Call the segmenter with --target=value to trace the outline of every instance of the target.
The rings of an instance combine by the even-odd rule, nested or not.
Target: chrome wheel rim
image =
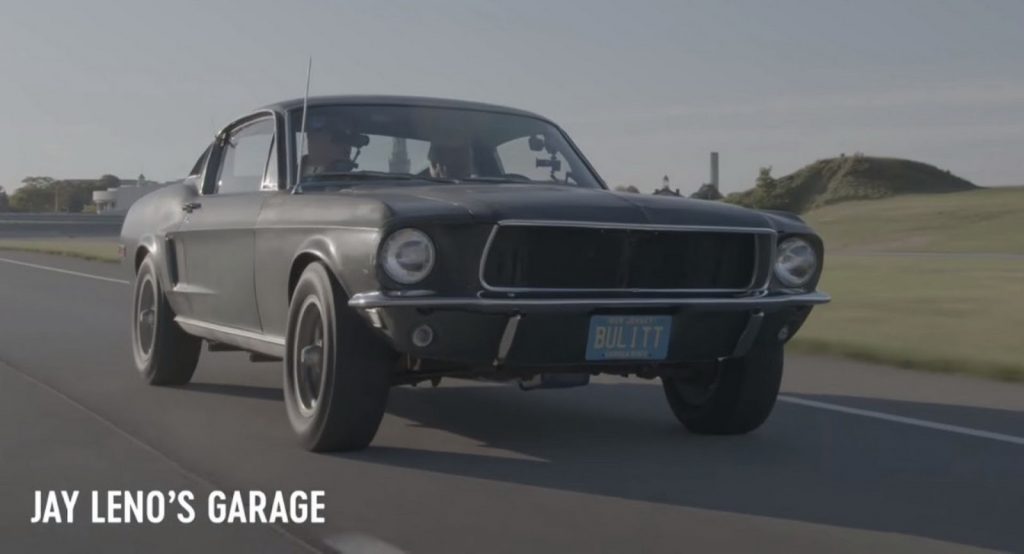
[[[156,329],[156,288],[152,276],[147,276],[141,283],[136,304],[136,333],[139,350],[143,356],[148,357],[155,341]]]
[[[293,374],[294,378],[293,387],[296,404],[303,417],[311,417],[315,412],[321,399],[326,371],[325,340],[324,319],[319,301],[314,297],[310,297],[305,300],[300,310],[293,340],[292,358],[294,367]]]

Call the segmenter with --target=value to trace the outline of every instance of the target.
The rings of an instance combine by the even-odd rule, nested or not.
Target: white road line
[[[862,409],[784,395],[780,395],[777,400],[803,406],[855,415],[947,432],[965,435],[1019,445],[1024,445],[1024,437],[992,432],[954,425],[935,422]]]
[[[12,264],[66,274],[103,281],[121,284],[131,284],[128,280],[117,279],[85,273],[63,269],[15,260],[4,258],[0,258],[0,262],[4,262]]]

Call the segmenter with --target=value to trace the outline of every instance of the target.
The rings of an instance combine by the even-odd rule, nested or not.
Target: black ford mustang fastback
[[[691,432],[727,434],[750,432],[767,419],[779,391],[784,345],[806,320],[812,306],[830,300],[816,289],[823,262],[822,240],[795,215],[750,210],[721,203],[611,192],[561,128],[541,116],[515,109],[463,101],[381,96],[344,96],[282,102],[241,117],[219,132],[184,182],[145,196],[130,209],[121,232],[125,258],[135,275],[132,336],[134,359],[141,374],[153,385],[181,385],[191,380],[204,339],[210,350],[247,350],[254,361],[282,360],[287,414],[303,445],[316,451],[365,448],[376,434],[391,386],[452,377],[518,381],[523,389],[582,385],[599,373],[661,378],[671,410]]]

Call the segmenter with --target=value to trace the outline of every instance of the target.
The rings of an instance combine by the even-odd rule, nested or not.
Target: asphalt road
[[[576,390],[523,392],[514,387],[453,381],[436,388],[395,388],[380,434],[370,450],[349,456],[304,453],[293,441],[284,411],[277,363],[252,364],[240,353],[204,353],[193,384],[180,388],[147,388],[133,371],[128,340],[129,287],[116,266],[40,255],[0,252],[0,551],[203,551],[290,552],[331,549],[347,552],[457,552],[964,551],[973,549],[1024,550],[1024,386],[911,372],[822,358],[793,357],[788,361],[783,400],[762,430],[744,437],[690,436],[674,421],[655,382],[609,378]],[[324,489],[327,522],[317,525],[230,525],[165,523],[132,525],[66,524],[30,525],[35,489],[107,490],[265,490]]]

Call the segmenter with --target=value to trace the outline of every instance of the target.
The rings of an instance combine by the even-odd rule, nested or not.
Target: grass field
[[[881,252],[968,252],[1024,254],[1024,186],[930,195],[907,195],[881,200],[854,201],[829,206],[808,212],[804,217],[824,238],[830,252],[862,251]]]
[[[113,239],[68,238],[60,239],[46,238],[48,239],[0,239],[0,250],[36,252],[62,255],[107,262],[119,262],[117,242]]]
[[[821,288],[834,296],[833,303],[817,309],[792,345],[800,350],[835,354],[911,368],[977,374],[1009,380],[1024,380],[1024,187],[934,195],[911,195],[882,200],[843,203],[810,212],[806,219],[825,237],[827,256]]]
[[[910,368],[949,372],[971,373],[1008,380],[1024,380],[1024,261],[927,258],[902,258],[890,256],[834,256],[828,262],[821,288],[833,295],[833,303],[816,309],[793,343],[798,350],[834,354]]]

